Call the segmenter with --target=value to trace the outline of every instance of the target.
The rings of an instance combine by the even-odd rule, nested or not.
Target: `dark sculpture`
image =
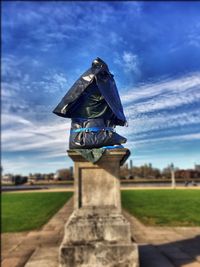
[[[109,146],[120,145],[126,142],[126,139],[115,132],[115,126],[118,125],[123,126],[127,124],[118,92],[113,76],[110,72],[106,63],[102,59],[98,58],[92,62],[92,66],[77,80],[58,105],[53,112],[59,116],[70,118],[72,119],[69,145],[70,149],[89,149],[100,148]]]

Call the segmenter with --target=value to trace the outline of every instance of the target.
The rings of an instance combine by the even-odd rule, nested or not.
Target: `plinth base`
[[[60,266],[61,267],[101,267],[138,267],[138,255],[137,248],[136,244],[129,245],[121,244],[116,245],[99,243],[95,242],[96,243],[91,243],[87,245],[79,245],[65,246],[61,247],[62,255]]]
[[[105,209],[98,209],[89,208],[85,209],[81,209],[73,213],[66,225],[64,238],[60,248],[59,257],[60,267],[138,267],[138,248],[136,243],[131,240],[130,225],[123,216],[110,208],[105,213]]]

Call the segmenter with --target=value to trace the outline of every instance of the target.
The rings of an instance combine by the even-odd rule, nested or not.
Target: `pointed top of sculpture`
[[[101,58],[97,57],[94,61],[93,59],[92,66],[94,68],[99,68],[106,67],[108,70],[108,66]]]
[[[103,110],[110,111],[110,118],[115,125],[119,125],[123,126],[126,125],[126,120],[121,102],[115,82],[113,76],[109,71],[108,65],[100,58],[98,57],[92,61],[91,67],[87,71],[83,73],[66,94],[58,105],[53,112],[59,116],[70,118],[83,118],[85,119],[101,117],[107,120],[108,111],[105,118]],[[89,109],[95,111],[89,114],[84,113]],[[79,110],[80,111],[82,106],[82,113],[79,114],[75,111]],[[94,110],[94,106],[98,107],[97,110]],[[95,101],[95,103],[91,102],[90,100]],[[90,95],[93,94],[93,96]]]

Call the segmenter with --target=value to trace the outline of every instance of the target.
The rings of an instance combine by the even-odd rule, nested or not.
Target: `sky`
[[[147,163],[152,163],[154,167],[163,168],[172,162],[179,168],[193,168],[195,163],[200,163],[200,21],[199,16],[200,2],[122,2],[70,2],[14,1],[2,3],[2,80],[1,89],[2,106],[1,110],[2,128],[2,161],[3,173],[25,174],[40,172],[45,173],[54,172],[58,169],[65,168],[73,165],[66,152],[69,143],[70,119],[62,118],[52,113],[52,111],[79,76],[91,66],[91,62],[97,57],[102,58],[108,65],[114,75],[129,127],[117,127],[117,132],[125,136],[128,140],[125,146],[131,150],[131,158],[135,167]]]

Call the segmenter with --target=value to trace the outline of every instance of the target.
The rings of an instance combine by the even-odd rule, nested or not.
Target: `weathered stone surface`
[[[118,149],[108,150],[96,164],[89,162],[78,153],[76,151],[70,150],[68,152],[69,157],[73,160],[75,165],[74,176],[74,208],[78,209],[82,207],[91,207],[95,206],[108,207],[113,207],[119,211],[117,212],[121,212],[120,184],[119,178],[119,174],[120,162],[126,154],[128,150],[124,148],[125,149]]]
[[[77,266],[84,267],[138,267],[138,252],[136,244],[125,245],[127,244],[109,244],[98,242],[91,243],[87,245],[81,245],[63,246],[61,250],[60,266],[65,267],[75,267]]]
[[[69,151],[68,153],[75,163],[75,194],[74,198],[75,208],[74,212],[69,219],[65,227],[65,235],[59,251],[59,259],[60,267],[139,267],[138,254],[138,248],[131,238],[130,224],[121,213],[120,184],[119,179],[119,171],[120,161],[128,151],[124,148],[106,152],[98,163],[94,164],[85,160],[81,155],[74,151]]]
[[[78,212],[74,212],[71,216],[65,227],[66,228],[65,233],[64,241],[62,242],[68,243],[77,242],[81,244],[97,241],[102,241],[106,240],[106,241],[115,243],[120,242],[125,242],[130,244],[131,238],[130,225],[121,214],[106,214],[88,213],[88,209],[85,215],[82,214],[83,210],[82,209],[81,216]]]
[[[100,267],[107,266],[112,267],[116,266],[127,267],[134,267],[138,266],[138,254],[137,245],[131,241],[130,225],[122,215],[118,213],[109,213],[109,209],[103,212],[104,209],[85,209],[83,208],[74,212],[67,223],[65,229],[65,235],[60,250],[60,266],[65,267]]]

